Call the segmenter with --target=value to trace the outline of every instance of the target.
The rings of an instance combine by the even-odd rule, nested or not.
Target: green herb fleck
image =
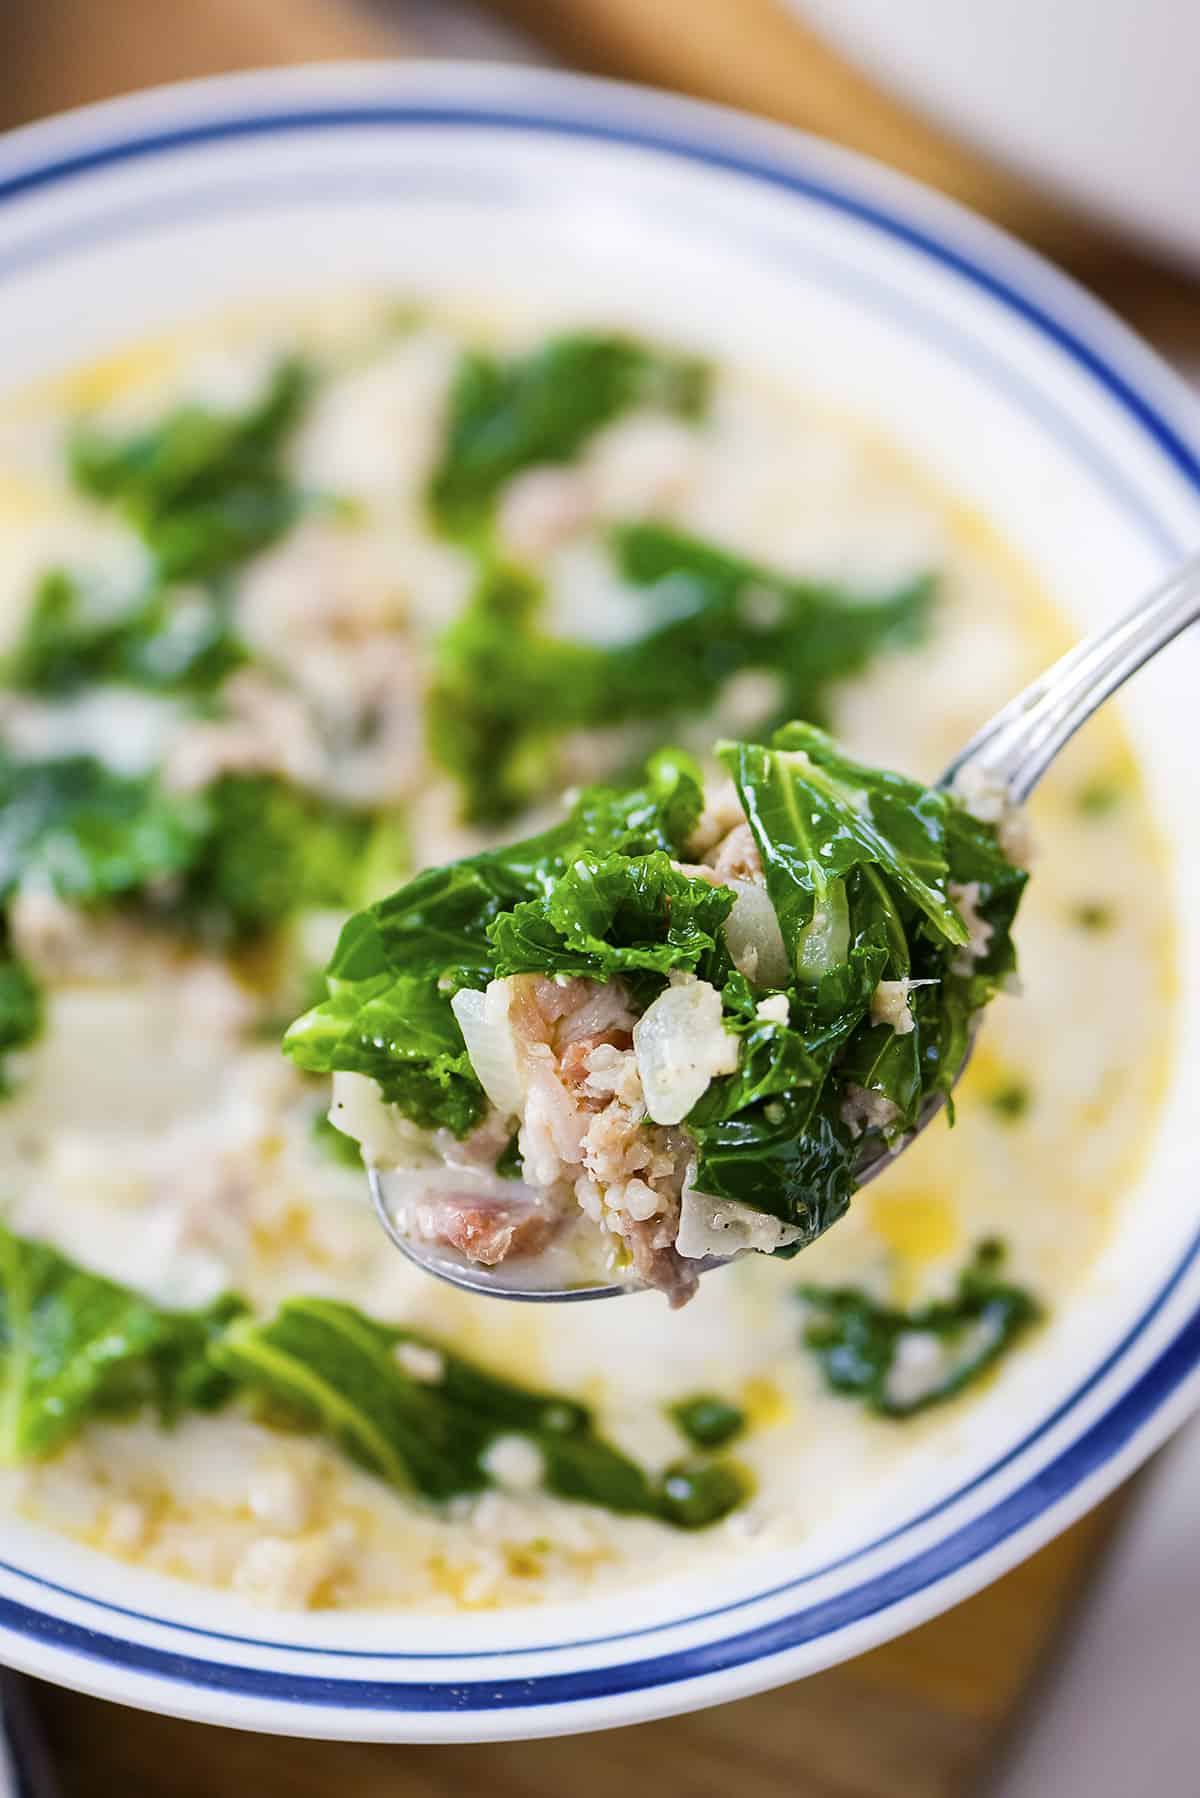
[[[1084,816],[1097,819],[1110,815],[1120,804],[1124,796],[1120,784],[1112,778],[1097,777],[1083,784],[1077,791],[1075,798],[1076,808]]]
[[[698,1448],[711,1449],[725,1446],[743,1433],[747,1426],[747,1417],[742,1409],[717,1395],[699,1394],[672,1404],[667,1412],[685,1436]]]
[[[1032,1103],[1032,1090],[1027,1081],[1018,1076],[1005,1081],[989,1094],[987,1102],[994,1113],[1007,1122],[1015,1122],[1026,1115]]]
[[[1077,927],[1090,933],[1100,934],[1111,930],[1115,922],[1115,912],[1111,906],[1102,902],[1088,901],[1075,905],[1071,911],[1071,918]]]

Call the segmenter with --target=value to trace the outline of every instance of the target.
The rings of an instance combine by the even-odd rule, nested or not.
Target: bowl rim
[[[1035,254],[957,205],[867,160],[792,131],[702,103],[554,71],[439,62],[343,64],[258,72],[154,89],[28,126],[0,140],[0,230],[9,207],[96,171],[240,137],[379,125],[535,131],[621,144],[728,172],[841,212],[916,251],[997,301],[1105,391],[1200,500],[1200,429],[1194,400],[1174,374],[1107,310]],[[1112,1404],[1013,1491],[893,1569],[810,1606],[710,1642],[592,1669],[492,1677],[450,1685],[234,1665],[117,1637],[8,1597],[0,1598],[0,1638],[12,1663],[107,1697],[243,1727],[312,1734],[443,1740],[560,1733],[663,1715],[759,1690],[859,1652],[965,1597],[1063,1528],[1148,1455],[1200,1397],[1200,1314],[1197,1310]],[[1200,1257],[1198,1234],[1125,1336],[1058,1407],[997,1462],[895,1529],[797,1579],[716,1608],[621,1632],[536,1647],[442,1656],[329,1649],[208,1630],[109,1603],[0,1562],[26,1585],[187,1638],[331,1660],[486,1662],[621,1643],[725,1615],[823,1578],[929,1521],[988,1481],[1064,1420],[1111,1372],[1171,1299]],[[0,279],[20,264],[21,246],[0,260]],[[1159,530],[1160,548],[1175,547],[1172,532]]]

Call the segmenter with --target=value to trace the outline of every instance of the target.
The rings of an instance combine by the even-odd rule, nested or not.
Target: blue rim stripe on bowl
[[[339,1680],[228,1666],[154,1649],[44,1616],[14,1600],[0,1600],[0,1623],[38,1640],[56,1642],[88,1657],[196,1685],[303,1703],[413,1711],[509,1708],[562,1703],[694,1678],[776,1654],[864,1619],[919,1593],[1003,1542],[1109,1460],[1200,1362],[1200,1314],[1192,1317],[1158,1359],[1089,1430],[1029,1482],[943,1541],[886,1574],[821,1603],[723,1641],[633,1663],[528,1679],[462,1685]],[[122,140],[39,166],[0,182],[0,204],[117,163],[229,138],[342,127],[432,125],[535,131],[626,144],[708,165],[781,188],[844,213],[898,240],[987,293],[1065,353],[1117,402],[1196,492],[1200,492],[1200,460],[1184,438],[1099,350],[997,272],[928,230],[915,227],[886,208],[758,154],[742,153],[669,132],[534,111],[406,104],[319,107],[236,116]],[[1009,1453],[953,1495],[869,1545],[800,1579],[723,1607],[641,1630],[573,1643],[450,1656],[371,1655],[369,1659],[492,1659],[602,1645],[718,1617],[809,1583],[885,1545],[954,1504],[1001,1471],[1064,1417],[1128,1352],[1197,1258],[1198,1236],[1136,1325],[1066,1402]],[[358,1657],[355,1652],[269,1643],[147,1617],[7,1567],[24,1581],[135,1620],[188,1634],[284,1652]],[[1129,489],[1125,497],[1160,549],[1175,545],[1175,537]]]

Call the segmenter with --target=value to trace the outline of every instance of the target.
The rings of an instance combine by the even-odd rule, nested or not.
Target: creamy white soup
[[[1020,973],[993,1002],[955,1103],[833,1229],[790,1261],[757,1256],[711,1277],[677,1314],[655,1292],[558,1310],[474,1299],[416,1272],[382,1236],[353,1145],[326,1124],[330,1088],[281,1053],[283,1029],[313,998],[345,917],[429,867],[545,827],[581,783],[621,780],[664,741],[705,756],[716,736],[754,737],[783,715],[817,716],[859,760],[931,780],[978,724],[1065,645],[1064,625],[987,523],[931,484],[896,451],[754,365],[711,367],[672,347],[464,315],[375,296],[317,309],[263,309],[143,345],[7,402],[0,414],[0,886],[7,920],[0,972],[0,1197],[0,1443],[3,1505],[114,1557],[276,1606],[469,1609],[567,1599],[802,1540],[845,1492],[928,1455],[1083,1286],[1139,1165],[1158,1099],[1171,990],[1170,923],[1138,770],[1115,720],[1096,720],[1050,774],[1031,808],[1032,872],[1015,931]],[[738,643],[711,656],[695,546],[735,559],[754,599]],[[379,1400],[361,1404],[312,1337],[314,1317],[375,1358]],[[815,599],[850,621],[793,656],[787,633]],[[284,1315],[308,1329],[287,1379],[270,1374]],[[484,618],[479,583],[500,565],[511,587]],[[463,1365],[492,1383],[482,1396],[450,1386]],[[642,554],[661,561],[650,620]],[[674,619],[675,668],[651,634]]]

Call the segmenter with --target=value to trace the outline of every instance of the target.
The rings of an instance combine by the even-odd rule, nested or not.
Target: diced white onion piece
[[[792,976],[788,956],[776,913],[764,885],[758,882],[735,879],[729,882],[736,895],[735,902],[725,921],[725,935],[734,964],[757,984],[767,986],[786,986]],[[748,951],[754,951],[753,971],[749,973],[743,964],[748,958]]]
[[[909,982],[906,978],[880,981],[873,992],[870,1016],[870,1021],[873,1025],[888,1024],[896,1035],[909,1035],[914,1030],[915,1022],[909,1004]]]
[[[524,1091],[509,1014],[509,986],[505,980],[493,980],[484,992],[463,989],[452,996],[451,1006],[462,1033],[473,1069],[490,1101],[503,1116],[513,1116],[521,1110]]]
[[[801,1234],[800,1228],[739,1202],[703,1194],[692,1187],[690,1171],[682,1193],[680,1222],[675,1247],[680,1255],[689,1259],[700,1259],[710,1256],[727,1257],[747,1250],[768,1253],[795,1242]]]
[[[376,1083],[366,1075],[341,1071],[333,1073],[332,1100],[328,1114],[329,1120],[338,1130],[360,1143],[366,1164],[379,1168],[416,1167],[436,1164],[437,1158],[429,1134],[405,1118],[384,1100]]]
[[[690,977],[668,987],[644,1012],[633,1029],[634,1047],[648,1115],[657,1124],[676,1124],[684,1119],[715,1077],[735,1071],[738,1059],[738,1040],[723,1029],[720,994],[710,983]]]
[[[936,984],[937,980],[902,977],[895,980],[881,980],[873,992],[870,1019],[872,1024],[889,1024],[897,1035],[911,1034],[916,1024],[909,1003],[911,993],[919,987]]]

